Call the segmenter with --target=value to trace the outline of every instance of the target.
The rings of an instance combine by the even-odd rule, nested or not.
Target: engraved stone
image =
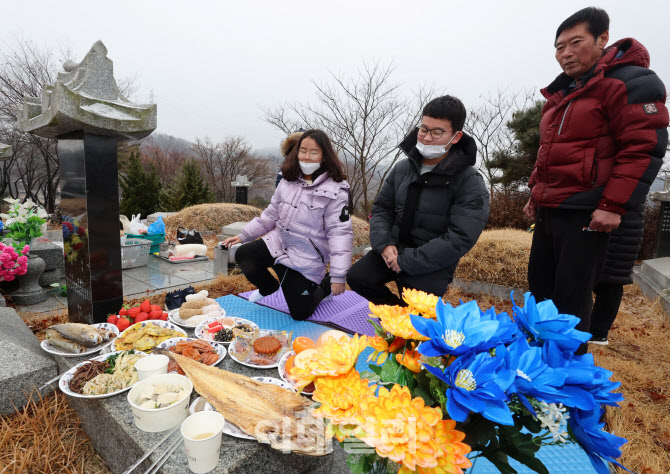
[[[12,158],[12,148],[11,146],[0,143],[0,161],[6,161]]]

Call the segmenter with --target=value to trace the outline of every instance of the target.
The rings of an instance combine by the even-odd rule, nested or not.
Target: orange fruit
[[[337,330],[328,330],[319,336],[316,343],[316,347],[320,347],[325,344],[328,339],[333,338],[339,341],[344,338],[349,338],[349,335],[341,331]]]
[[[290,375],[290,372],[293,367],[294,364],[293,364],[295,356],[291,356],[286,359],[285,369],[287,374]]]
[[[298,354],[303,351],[307,349],[316,347],[314,341],[306,337],[297,337],[293,342],[292,347],[296,354]]]

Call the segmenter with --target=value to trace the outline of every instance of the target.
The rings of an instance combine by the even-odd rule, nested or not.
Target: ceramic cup
[[[219,462],[222,431],[225,424],[225,420],[223,416],[217,412],[208,411],[196,413],[188,417],[181,425],[181,433],[183,437],[188,461],[189,469],[195,473],[205,473],[214,469]]]
[[[169,362],[169,358],[164,355],[150,355],[150,356],[141,358],[135,365],[138,375],[139,381],[142,381],[152,376],[166,374]]]

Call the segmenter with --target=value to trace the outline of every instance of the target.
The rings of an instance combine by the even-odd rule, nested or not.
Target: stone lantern
[[[61,207],[64,220],[63,224],[66,280],[68,291],[68,313],[71,321],[88,323],[105,321],[107,314],[118,311],[122,304],[123,295],[119,217],[117,142],[121,140],[137,140],[147,136],[156,128],[157,105],[136,105],[122,96],[113,75],[113,63],[107,56],[107,48],[98,40],[81,62],[66,61],[54,84],[43,86],[41,97],[26,97],[17,115],[19,127],[24,131],[57,140],[60,167]]]

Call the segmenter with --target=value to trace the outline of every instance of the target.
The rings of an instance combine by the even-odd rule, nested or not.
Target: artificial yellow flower
[[[368,346],[374,349],[373,353],[371,353],[366,362],[369,362],[374,360],[376,364],[381,365],[385,362],[388,356],[389,350],[389,346],[385,339],[378,335],[376,335],[373,337],[368,339]]]
[[[421,361],[420,363],[421,355],[415,350],[407,350],[403,353],[396,354],[396,359],[398,363],[407,368],[411,371],[415,373],[419,373],[421,369]]]
[[[368,346],[368,337],[356,335],[352,338],[346,337],[339,340],[331,338],[317,349],[308,349],[303,353],[299,354],[294,361],[294,366],[291,370],[291,378],[297,382],[296,389],[300,390],[319,377],[345,375],[356,363],[359,355]]]
[[[397,474],[408,474],[412,473],[423,474],[463,474],[463,470],[472,466],[471,462],[466,456],[471,450],[470,446],[462,442],[465,436],[463,432],[454,430],[456,422],[452,420],[440,420],[435,426],[435,437],[436,441],[443,449],[445,454],[437,458],[437,466],[430,468],[426,468],[419,466],[415,466],[415,469],[411,469],[407,466],[403,464]]]
[[[369,302],[369,307],[372,314],[376,317],[380,319],[380,323],[383,328],[394,336],[406,339],[411,339],[423,341],[430,338],[423,336],[415,330],[411,323],[409,309],[408,307],[381,305],[377,306]]]
[[[439,466],[437,459],[449,453],[438,444],[436,425],[443,419],[441,409],[426,407],[421,397],[412,398],[409,388],[395,384],[390,391],[383,387],[379,388],[378,397],[369,397],[361,403],[361,412],[357,419],[359,426],[363,428],[356,432],[356,436],[375,449],[379,456],[388,458],[413,470],[418,467],[431,468]]]
[[[376,385],[369,385],[369,379],[361,379],[360,374],[353,367],[348,373],[334,377],[320,377],[316,379],[313,400],[321,403],[320,407],[314,411],[314,416],[320,416],[326,418],[333,424],[339,424],[354,420],[360,411],[360,403],[368,397],[374,397]],[[336,437],[341,441],[340,436],[335,432]]]
[[[435,310],[439,297],[438,296],[414,289],[404,289],[402,295],[403,299],[409,306],[409,310],[411,314],[420,315],[427,318],[436,319],[436,310]]]
[[[404,347],[406,342],[405,339],[404,339],[400,337],[396,337],[389,347],[389,353],[391,353],[395,352],[402,347]]]

